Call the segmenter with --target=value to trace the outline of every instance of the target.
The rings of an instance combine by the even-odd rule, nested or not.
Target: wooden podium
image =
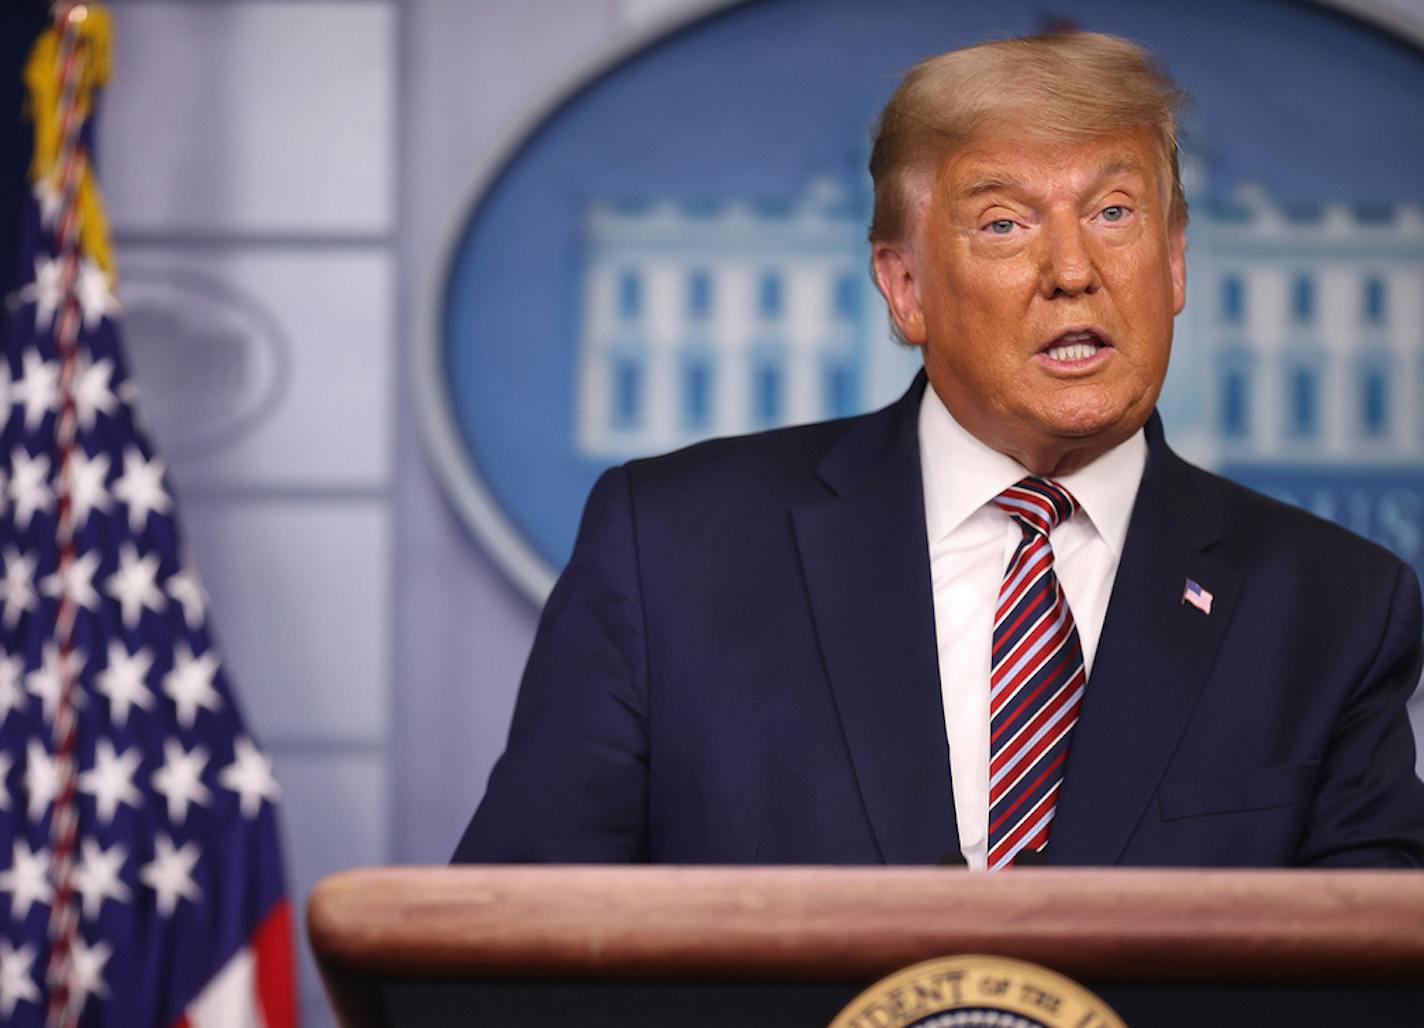
[[[1173,1025],[1424,1024],[1424,872],[1028,869],[995,875],[932,868],[467,867],[370,869],[345,872],[322,881],[309,899],[309,933],[334,1006],[347,1028],[408,1024],[593,1025],[824,1025],[868,984],[891,972],[931,957],[980,953],[1017,958],[1052,968],[1095,991],[1134,1028]]]

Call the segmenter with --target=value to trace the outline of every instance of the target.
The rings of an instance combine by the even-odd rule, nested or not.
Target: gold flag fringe
[[[53,25],[41,34],[31,51],[23,76],[28,89],[27,112],[35,125],[35,143],[29,178],[34,183],[46,182],[57,190],[63,128],[60,110],[62,70],[59,65],[60,30]],[[76,113],[82,123],[91,116],[99,91],[109,80],[112,63],[112,25],[109,13],[93,2],[76,6],[69,16],[77,25],[84,54],[81,77],[75,99]],[[80,245],[82,252],[113,278],[114,260],[106,216],[91,163],[85,154],[75,197],[79,215]]]

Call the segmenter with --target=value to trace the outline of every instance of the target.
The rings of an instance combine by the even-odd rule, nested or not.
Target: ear
[[[925,318],[921,304],[918,277],[918,263],[907,244],[881,241],[873,244],[872,262],[876,283],[887,303],[892,318],[906,341],[912,345],[923,346],[926,340]]]
[[[1169,261],[1173,290],[1173,314],[1180,314],[1184,308],[1186,299],[1186,247],[1185,224],[1181,224],[1169,229]]]

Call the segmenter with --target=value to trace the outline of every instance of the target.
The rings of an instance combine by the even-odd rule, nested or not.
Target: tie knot
[[[1071,517],[1079,508],[1079,504],[1068,490],[1056,482],[1036,476],[1029,476],[1004,491],[993,500],[997,505],[1016,520],[1024,530],[1047,536],[1057,525]]]

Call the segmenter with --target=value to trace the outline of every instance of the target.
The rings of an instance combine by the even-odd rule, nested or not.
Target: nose
[[[1047,218],[1040,236],[1040,256],[1041,291],[1045,298],[1063,296],[1072,297],[1095,292],[1100,283],[1097,265],[1086,230],[1077,217],[1064,212]]]

